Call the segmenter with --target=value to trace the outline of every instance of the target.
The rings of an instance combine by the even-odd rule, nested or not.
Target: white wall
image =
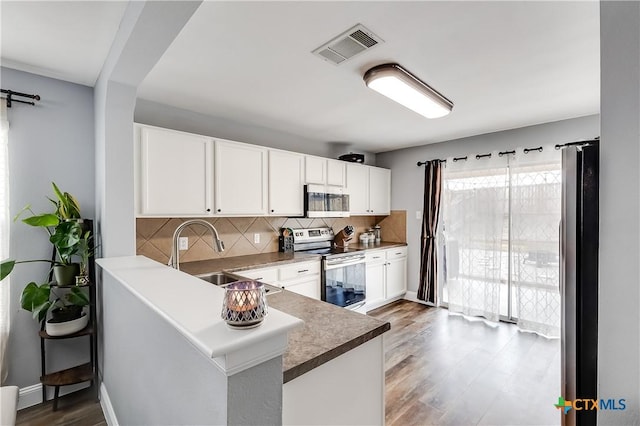
[[[601,2],[601,123],[602,137],[600,157],[600,227],[599,270],[598,397],[603,398],[625,398],[627,407],[625,411],[599,411],[598,423],[608,425],[623,425],[640,424],[640,345],[640,317],[639,313],[640,253],[640,196],[638,188],[640,181],[639,165],[640,149],[640,2]]]
[[[93,90],[88,87],[60,81],[2,67],[0,78],[2,88],[22,92],[40,94],[41,100],[35,107],[16,103],[8,111],[9,122],[10,212],[15,216],[26,204],[31,204],[35,212],[52,212],[52,206],[46,197],[53,197],[50,181],[54,181],[63,190],[69,192],[78,198],[83,217],[94,218],[94,147]],[[27,283],[34,280],[40,283],[46,279],[49,266],[44,264],[18,265],[11,275],[11,328],[9,346],[9,373],[6,384],[22,387],[38,384],[40,375],[40,340],[38,336],[39,324],[31,318],[31,313],[21,309],[19,304],[20,294]],[[11,257],[20,260],[50,258],[52,248],[45,230],[30,227],[20,222],[11,223],[10,249]],[[49,364],[52,369],[65,368],[88,360],[88,346],[87,337],[67,341],[49,342],[50,352]]]
[[[349,143],[341,142],[333,142],[321,143],[299,136],[267,128],[242,123],[241,120],[235,121],[209,116],[186,110],[138,98],[134,115],[135,122],[215,137],[286,150],[331,158],[336,158],[341,155],[352,151],[365,154],[365,164],[376,165],[376,157],[374,153],[353,149]]]
[[[416,162],[439,158],[444,159],[451,156],[464,156],[470,154],[488,153],[494,150],[508,150],[520,147],[536,147],[541,145],[563,143],[584,139],[589,139],[599,136],[599,115],[589,116],[470,137],[444,142],[377,154],[378,166],[390,168],[392,173],[391,192],[391,206],[393,210],[407,210],[408,277],[408,291],[417,291],[419,279],[421,218],[416,219],[416,212],[423,209],[424,167],[417,167]]]

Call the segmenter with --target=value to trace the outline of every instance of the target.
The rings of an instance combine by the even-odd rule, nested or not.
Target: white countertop
[[[226,374],[231,375],[282,354],[287,348],[287,332],[304,324],[302,320],[269,307],[268,313],[260,327],[246,330],[235,330],[228,327],[221,317],[224,290],[197,278],[142,256],[130,256],[98,259],[96,263],[107,273],[111,275],[133,294],[162,318],[175,327],[184,337],[205,354],[213,359],[217,366]]]

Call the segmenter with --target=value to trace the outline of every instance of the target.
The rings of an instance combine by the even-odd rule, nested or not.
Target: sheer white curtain
[[[495,152],[491,156],[478,159],[471,156],[466,161],[449,158],[443,171],[443,179],[441,235],[441,247],[444,254],[442,273],[443,283],[443,301],[448,304],[449,310],[472,316],[481,316],[493,321],[498,321],[500,312],[500,283],[505,279],[504,274],[508,264],[505,238],[508,186],[507,158]]]
[[[519,327],[551,337],[558,337],[560,332],[561,306],[559,283],[559,227],[561,216],[561,153],[552,146],[544,146],[542,152],[532,151],[525,155],[521,149],[516,150],[516,155],[509,158],[511,181],[510,201],[511,206],[511,282],[513,291],[512,310],[512,317],[517,318]]]
[[[0,103],[0,260],[4,260],[9,257],[9,228],[10,224],[9,211],[9,191],[8,136],[9,124],[7,120],[7,115],[6,100],[1,98]],[[10,317],[10,277],[6,277],[0,284],[0,384],[5,381],[8,371],[7,346],[9,337]]]

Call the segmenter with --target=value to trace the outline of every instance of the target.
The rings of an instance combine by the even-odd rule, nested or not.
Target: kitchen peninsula
[[[103,387],[107,391],[114,416],[120,423],[278,424],[384,423],[384,359],[382,334],[389,329],[389,324],[284,290],[268,296],[269,313],[261,326],[250,330],[230,330],[220,317],[224,289],[141,256],[99,259],[103,275],[103,306],[111,307],[102,313],[104,326]],[[271,253],[271,264],[308,261],[310,257]],[[321,402],[328,395],[340,395],[346,393],[350,398],[340,398],[330,411]],[[251,266],[237,264],[236,268]]]

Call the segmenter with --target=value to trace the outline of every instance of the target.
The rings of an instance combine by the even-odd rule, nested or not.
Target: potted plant
[[[32,215],[21,220],[28,225],[45,228],[49,236],[49,240],[55,248],[55,257],[50,260],[30,260],[18,261],[10,259],[0,263],[0,281],[10,274],[17,263],[46,262],[51,264],[56,284],[31,282],[25,286],[21,298],[21,307],[33,313],[33,317],[43,322],[50,311],[52,318],[46,321],[47,332],[51,335],[60,335],[72,333],[86,327],[88,317],[82,310],[88,303],[87,295],[82,288],[73,286],[79,281],[75,277],[85,275],[78,284],[83,285],[88,284],[87,267],[89,258],[92,254],[90,244],[92,236],[80,217],[80,209],[77,201],[71,194],[61,191],[53,181],[52,184],[56,200],[49,198],[56,210],[52,213],[35,214],[28,205],[15,217],[15,221],[27,211]],[[80,257],[81,263],[74,262],[74,257]],[[59,288],[70,285],[69,289]]]
[[[80,265],[72,260],[80,248],[83,231],[79,205],[76,199],[69,193],[60,191],[56,184],[52,182],[52,186],[58,201],[48,198],[54,205],[56,209],[54,213],[35,214],[28,205],[16,216],[15,221],[27,211],[32,215],[21,221],[31,226],[42,227],[48,232],[50,241],[56,250],[58,261],[52,262],[54,275],[58,284],[64,286],[75,285],[75,277],[80,274]]]
[[[71,287],[66,294],[62,295],[58,294],[50,284],[46,283],[38,285],[34,282],[30,282],[23,291],[21,297],[21,307],[26,310],[32,312],[33,318],[39,321],[45,320],[48,312],[51,312],[51,318],[46,321],[45,329],[50,336],[58,336],[72,333],[83,329],[87,325],[89,317],[83,311],[83,307],[89,304],[89,300],[85,291],[80,287]],[[54,297],[52,301],[52,294]]]

